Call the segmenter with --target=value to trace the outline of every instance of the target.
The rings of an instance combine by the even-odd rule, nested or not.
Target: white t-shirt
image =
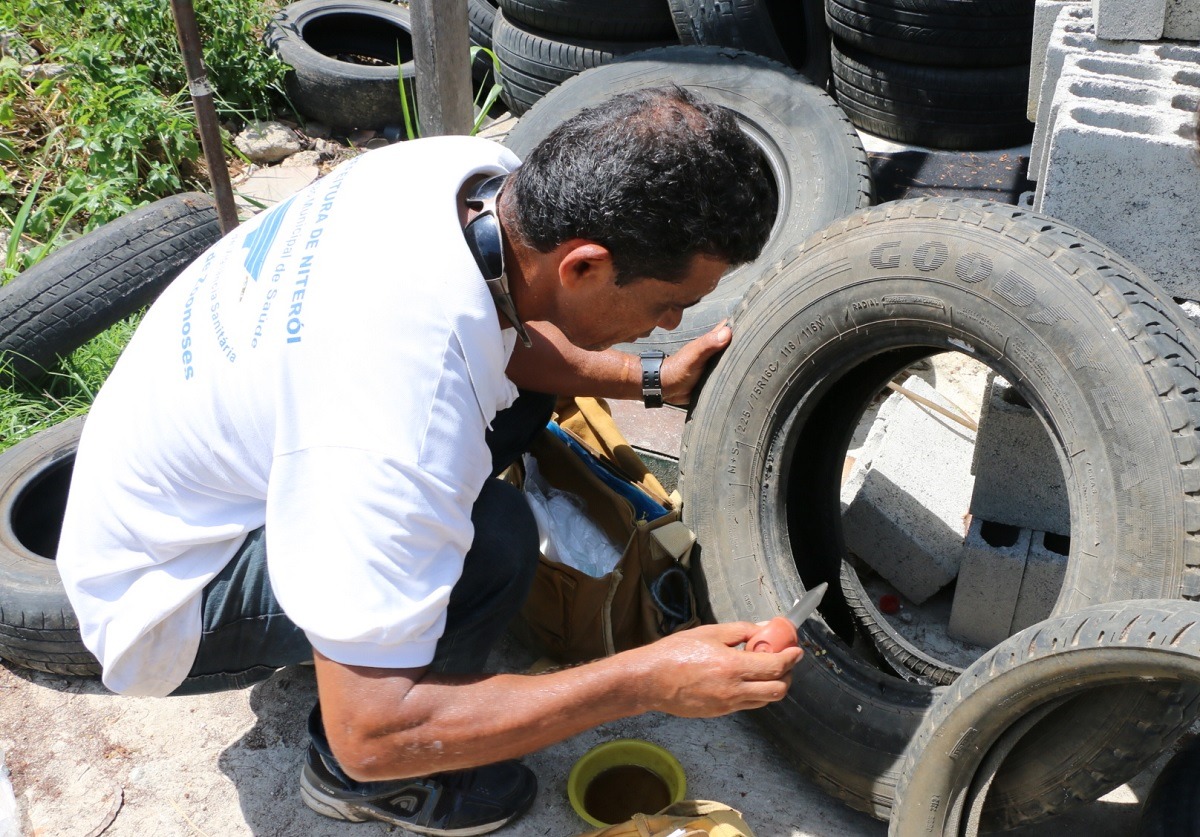
[[[497,412],[513,403],[517,390],[504,374],[516,333],[499,325],[496,308],[461,234],[456,196],[462,183],[473,174],[512,171],[520,161],[499,145],[478,138],[448,137],[402,143],[362,155],[232,232],[185,270],[152,307],[97,398],[85,426],[76,462],[57,560],[86,644],[102,663],[106,687],[126,694],[165,695],[182,683],[194,660],[201,630],[201,590],[233,556],[250,530],[267,525],[269,575],[278,600],[318,651],[345,664],[411,668],[429,663],[444,627],[446,604],[474,535],[469,512],[491,468],[483,433]]]

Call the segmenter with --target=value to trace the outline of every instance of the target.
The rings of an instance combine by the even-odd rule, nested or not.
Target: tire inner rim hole
[[[349,63],[365,65],[397,66],[397,58],[402,65],[413,60],[413,47],[411,33],[389,21],[365,15],[344,13],[322,15],[305,25],[302,34],[303,40],[313,49],[325,56]]]
[[[905,365],[869,398],[853,432],[842,468],[839,502],[849,571],[847,597],[854,602],[856,618],[890,668],[903,675],[927,677],[944,684],[991,646],[1031,623],[1050,616],[1065,576],[1070,549],[1069,504],[1065,484],[1053,485],[1051,470],[1030,463],[1059,461],[1053,436],[1001,369],[960,352],[942,350]],[[862,364],[857,387],[852,372],[829,398],[863,395],[887,364],[881,360],[873,375]],[[1011,596],[987,594],[980,584],[993,573],[1006,580],[1018,561],[1022,567]],[[1013,497],[1023,487],[1038,488],[1037,502],[1006,501],[1001,509],[997,496]],[[1026,585],[1026,555],[1031,561],[1032,582]],[[968,583],[961,585],[959,576],[970,563]],[[1045,515],[1040,524],[1030,516],[1036,511]],[[1011,516],[993,519],[992,512]]]
[[[43,558],[54,560],[57,551],[73,469],[74,459],[73,454],[55,463],[34,478],[18,495],[13,505],[10,523],[15,537],[24,548]]]
[[[791,200],[788,188],[788,180],[781,161],[782,156],[773,140],[754,125],[734,111],[730,111],[741,129],[757,147],[760,153],[760,162],[767,174],[774,198],[774,215],[768,240],[775,239],[786,219],[783,209]]]

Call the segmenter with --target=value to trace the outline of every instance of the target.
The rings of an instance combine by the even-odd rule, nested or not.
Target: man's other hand
[[[709,361],[731,343],[732,331],[724,321],[707,333],[691,341],[664,361],[661,376],[664,401],[669,404],[684,405],[690,403],[691,395]]]

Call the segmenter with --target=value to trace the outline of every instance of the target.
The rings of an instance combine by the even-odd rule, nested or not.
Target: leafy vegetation
[[[85,412],[141,320],[139,314],[115,325],[65,358],[60,368],[49,373],[44,380],[35,381],[19,381],[9,387],[0,387],[0,451],[40,430]]]
[[[207,182],[169,0],[0,0],[0,233],[8,231],[7,245],[0,234],[0,286],[37,262],[72,235],[85,232],[156,199],[191,189],[207,190]],[[226,124],[268,117],[287,108],[281,82],[286,68],[261,42],[268,19],[286,0],[195,0],[206,66],[220,116]],[[132,334],[139,316],[118,324],[72,354],[44,378],[0,388],[0,451],[48,426],[85,411]],[[491,62],[491,80],[480,87],[475,103],[477,132],[500,96],[498,58],[490,51],[474,46],[471,59]],[[421,135],[414,102],[404,99],[407,137]],[[401,82],[401,96],[413,91]]]
[[[0,11],[0,231],[8,232],[7,245],[0,234],[0,285],[31,266],[72,235],[88,231],[152,200],[192,189],[205,189],[207,182],[170,5],[166,0],[1,0]],[[262,43],[262,31],[282,0],[194,0],[206,65],[221,119],[226,122],[268,117],[283,106],[282,79],[285,66]],[[0,450],[41,429],[85,410],[132,333],[136,317],[113,327],[75,352],[44,379],[0,389]]]
[[[88,231],[152,200],[204,185],[205,178],[195,124],[169,3],[164,0],[6,0],[0,6],[0,33],[6,33],[9,46],[0,62],[0,221],[24,246],[12,242],[4,251],[2,283],[58,245],[70,223]],[[262,43],[261,33],[278,3],[255,0],[198,0],[196,7],[209,78],[217,94],[218,112],[226,121],[267,116],[283,103],[282,78],[285,67]]]

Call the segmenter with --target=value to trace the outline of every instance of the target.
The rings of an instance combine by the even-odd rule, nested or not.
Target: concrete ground
[[[297,782],[307,744],[305,720],[316,694],[311,668],[283,669],[267,682],[246,690],[206,696],[161,699],[118,697],[105,692],[97,681],[41,674],[2,666],[0,670],[0,737],[18,802],[21,835],[80,837],[87,835],[191,837],[376,835],[401,832],[379,823],[354,824],[326,819],[302,805]],[[500,834],[569,837],[589,828],[572,810],[566,796],[566,778],[575,760],[597,743],[623,737],[648,739],[674,752],[686,771],[689,797],[719,800],[741,811],[759,837],[883,837],[887,825],[839,804],[798,773],[749,715],[703,720],[686,720],[655,714],[609,724],[525,758],[541,783],[534,809]],[[1156,771],[1152,770],[1077,813],[1009,833],[1021,837],[1118,837],[1134,833],[1138,808]],[[506,640],[494,659],[497,667],[521,671],[533,661],[523,649]]]
[[[29,672],[0,664],[0,754],[11,774],[19,821],[15,834],[55,837],[59,835],[206,835],[210,837],[242,835],[370,835],[400,832],[378,823],[352,824],[329,820],[308,810],[300,801],[297,781],[307,743],[305,720],[316,695],[311,668],[284,669],[264,683],[247,690],[207,696],[166,699],[126,698],[109,695],[97,681]],[[688,797],[719,800],[740,810],[759,837],[882,837],[887,825],[843,806],[801,775],[750,715],[689,721],[658,714],[611,723],[527,757],[541,784],[535,808],[501,834],[567,837],[588,829],[566,801],[566,780],[572,764],[594,744],[620,737],[644,738],[666,747],[680,759],[688,778]],[[943,155],[868,141],[876,174],[884,174],[883,199],[919,194],[975,195],[1013,202],[1025,185],[1018,169],[1024,149],[962,158],[961,166]],[[1135,832],[1140,802],[1168,753],[1154,767],[1095,803],[1041,825],[1008,832],[1019,837],[1115,837]],[[667,456],[677,453],[682,413],[619,405],[618,420],[634,445]],[[498,670],[523,671],[534,662],[528,652],[506,638],[492,661]],[[0,777],[0,837],[5,837],[4,782]],[[986,194],[994,183],[1001,183],[1006,194]]]
[[[300,800],[297,782],[307,744],[305,721],[316,694],[312,668],[286,668],[264,683],[243,691],[184,698],[126,698],[108,694],[96,680],[34,673],[0,664],[0,742],[16,794],[21,824],[15,834],[49,837],[60,835],[229,835],[368,835],[400,832],[378,823],[354,824],[329,820],[307,809]],[[740,810],[759,837],[883,837],[887,825],[846,807],[804,778],[750,714],[698,721],[654,714],[608,724],[525,758],[539,778],[540,792],[533,810],[501,834],[570,836],[588,829],[567,801],[566,783],[572,764],[592,746],[615,738],[630,737],[654,741],[674,753],[685,768],[689,797],[719,800]],[[1143,774],[1089,806],[1039,825],[1008,832],[1019,837],[1121,837],[1135,832],[1140,805],[1169,752]],[[632,444],[662,454],[676,453],[684,414],[673,410],[644,411],[639,405],[621,403],[613,411]],[[532,654],[507,637],[492,658],[495,670],[526,671],[535,661]],[[0,795],[0,837],[4,837],[4,804]]]

